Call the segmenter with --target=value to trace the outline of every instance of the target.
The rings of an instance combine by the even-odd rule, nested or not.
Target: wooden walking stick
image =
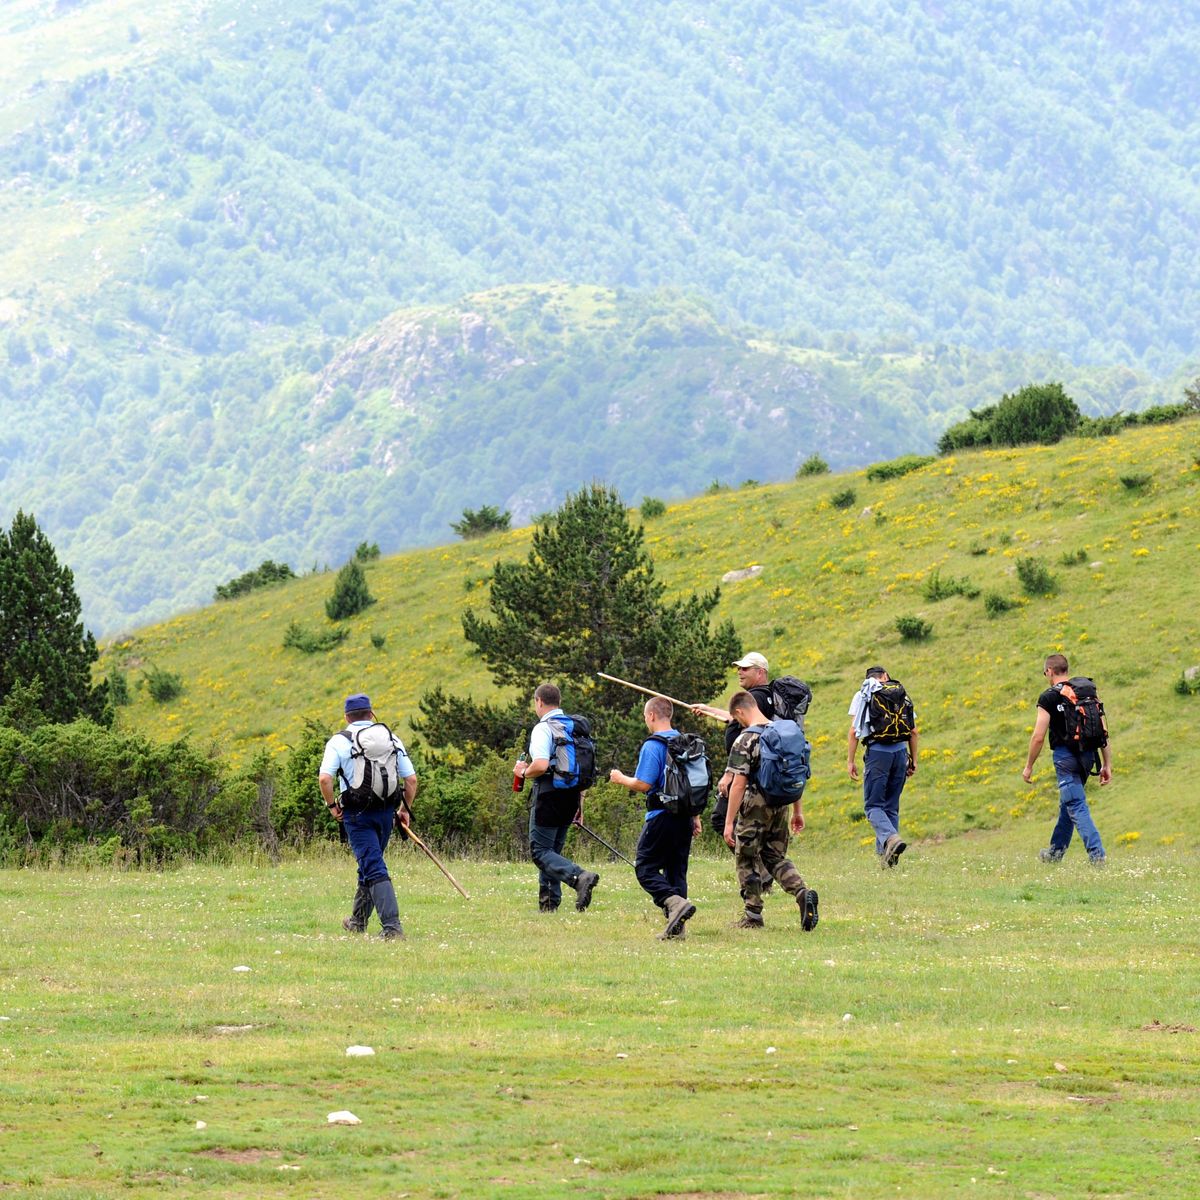
[[[693,705],[670,696],[662,692],[649,689],[603,672],[597,672],[597,676],[654,697],[661,696],[682,708],[691,709]]]
[[[462,887],[448,870],[410,827],[404,827],[408,837],[416,843],[420,848],[439,869],[463,897],[469,900],[470,896]]]

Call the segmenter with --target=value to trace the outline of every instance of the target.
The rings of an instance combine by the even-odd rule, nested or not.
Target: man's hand
[[[528,764],[524,759],[518,759],[513,768],[514,775],[520,778],[524,778]]]
[[[1112,770],[1110,765],[1104,764],[1101,768],[1099,779],[1101,786],[1104,786],[1111,782],[1112,776]]]
[[[333,818],[338,822],[342,822],[344,815],[343,808],[336,802],[326,806]]]
[[[790,821],[790,829],[793,834],[799,834],[805,827],[805,819],[801,810],[793,810]]]
[[[402,841],[408,840],[408,831],[411,819],[411,815],[405,805],[401,805],[396,811],[394,817],[394,826],[398,831]]]
[[[699,815],[694,815],[692,822],[692,830],[693,838],[699,837],[702,832],[702,823]]]
[[[917,772],[917,765],[914,760],[910,759],[906,771],[906,777],[911,778]]]
[[[584,817],[582,805],[582,799],[580,805],[573,819],[572,823],[578,826],[582,826],[584,823]]]
[[[1032,784],[1032,780],[1033,768],[1031,764],[1025,766],[1022,772],[1022,777],[1027,784]]]
[[[734,833],[734,826],[732,822],[727,822],[725,827],[723,836],[726,843],[731,849],[736,849],[736,841]]]
[[[705,704],[696,704],[691,707],[691,712],[696,715],[706,716],[719,721],[727,722],[731,719],[729,711]]]
[[[853,781],[857,781],[859,777],[856,762],[853,758],[847,761],[847,768],[849,776]]]

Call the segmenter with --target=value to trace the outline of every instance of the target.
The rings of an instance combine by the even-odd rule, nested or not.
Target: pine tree
[[[73,572],[59,562],[54,548],[31,515],[18,511],[9,530],[0,530],[0,701],[18,686],[41,682],[41,708],[50,721],[67,722],[86,716],[110,724],[112,707],[107,704],[107,686],[92,687],[91,672],[98,655],[94,636],[82,627],[80,602],[74,588]]]
[[[464,636],[487,665],[497,685],[520,689],[510,705],[495,706],[446,696],[439,688],[422,698],[420,727],[430,744],[507,748],[529,719],[529,698],[538,683],[553,680],[563,689],[566,701],[593,717],[609,741],[628,751],[645,734],[639,720],[644,697],[596,677],[600,670],[685,699],[706,699],[719,687],[741,646],[729,620],[710,630],[710,618],[719,601],[719,591],[666,602],[640,527],[634,528],[618,493],[603,485],[594,485],[568,497],[560,509],[537,527],[526,562],[495,564],[489,599],[490,620],[469,611],[463,617]]]
[[[325,606],[329,620],[341,620],[357,614],[375,602],[375,598],[370,595],[364,570],[358,560],[353,560],[338,571],[335,581],[334,589]]]

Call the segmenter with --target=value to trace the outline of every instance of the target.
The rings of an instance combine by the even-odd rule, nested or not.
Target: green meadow
[[[389,855],[409,940],[396,944],[341,933],[354,882],[349,854],[336,850],[283,864],[191,865],[160,873],[62,870],[0,872],[0,1193],[56,1198],[164,1196],[717,1198],[1194,1197],[1200,1187],[1200,1078],[1197,1074],[1197,877],[1194,854],[1134,848],[1099,872],[1077,850],[1057,869],[1037,864],[1030,831],[914,847],[890,874],[876,869],[870,850],[797,841],[794,857],[823,900],[820,927],[806,935],[788,898],[769,896],[764,932],[732,929],[738,906],[728,858],[694,862],[691,893],[699,908],[685,943],[658,943],[656,914],[623,864],[606,864],[590,911],[538,915],[530,865],[455,861],[450,864],[473,898],[463,901],[415,850],[395,845]],[[329,1125],[328,1113],[350,1110],[361,1125]],[[350,1045],[371,1046],[373,1057],[346,1057]]]

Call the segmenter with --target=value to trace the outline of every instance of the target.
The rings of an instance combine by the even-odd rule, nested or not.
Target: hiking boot
[[[680,895],[673,895],[668,897],[664,905],[664,911],[666,915],[666,924],[664,928],[657,936],[659,940],[669,940],[681,937],[685,934],[685,924],[696,912],[696,906]]]
[[[1107,859],[1105,854],[1101,854],[1089,855],[1089,861],[1094,868],[1101,869],[1107,867]]]
[[[806,889],[797,895],[797,902],[802,915],[802,930],[810,932],[815,929],[819,921],[818,906],[818,893],[812,889]]]
[[[600,880],[598,872],[581,871],[575,884],[577,895],[575,903],[576,910],[581,912],[587,909],[591,901],[593,890]]]
[[[381,936],[385,941],[404,937],[398,914],[398,904],[391,879],[383,879],[370,884],[370,893],[382,925]]]
[[[889,868],[894,867],[901,854],[905,851],[907,845],[898,834],[893,834],[884,843],[882,858],[882,866]]]
[[[368,921],[374,908],[369,885],[360,883],[357,888],[352,906],[352,915],[342,921],[342,926],[347,932],[362,933],[366,930]]]
[[[754,913],[747,910],[739,920],[735,924],[734,928],[747,929],[764,929],[764,921],[761,913]]]
[[[541,913],[552,913],[557,911],[559,904],[551,900],[540,898],[538,904],[538,911]]]
[[[1052,864],[1061,862],[1063,858],[1063,851],[1057,850],[1051,847],[1039,851],[1038,856],[1039,861]]]

